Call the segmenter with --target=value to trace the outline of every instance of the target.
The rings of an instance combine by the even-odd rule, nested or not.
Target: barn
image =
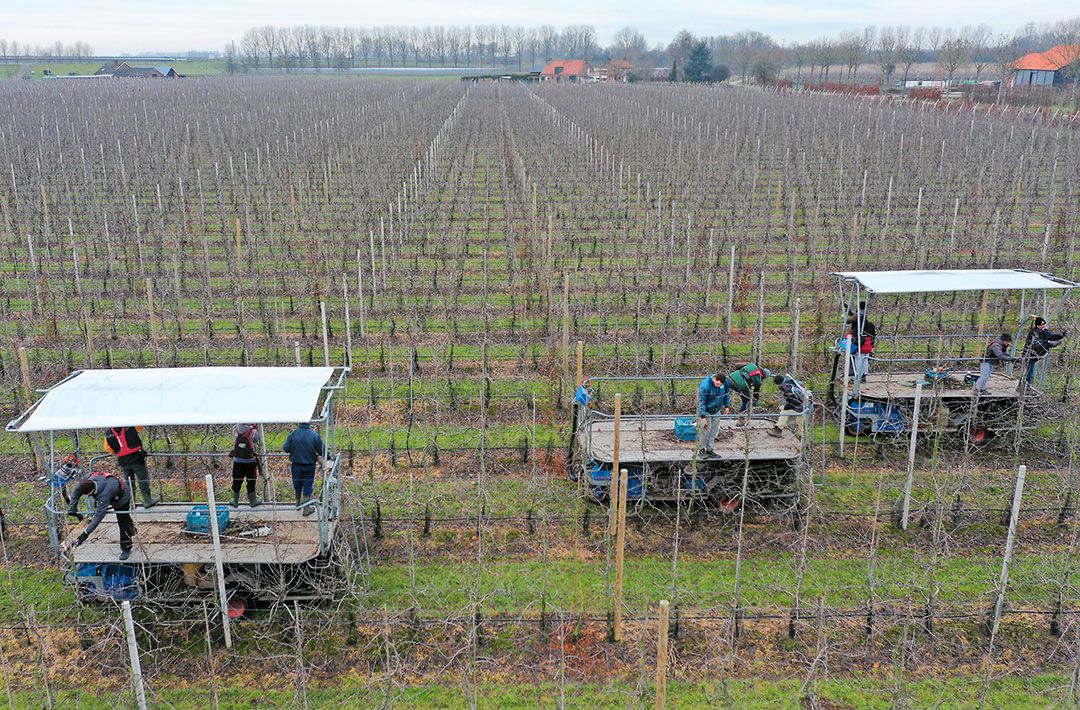
[[[1025,55],[1016,62],[1012,86],[1036,86],[1059,85],[1064,84],[1068,79],[1066,69],[1080,60],[1080,45],[1059,45],[1043,52],[1033,52]]]

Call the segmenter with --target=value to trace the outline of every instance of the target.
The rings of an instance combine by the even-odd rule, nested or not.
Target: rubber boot
[[[297,492],[296,494],[295,492],[295,506],[299,509],[301,502],[302,497],[301,493]]]
[[[305,518],[315,512],[315,506],[313,503],[306,505],[303,509],[302,514]],[[314,499],[310,496],[305,496],[303,503],[310,503]]]
[[[158,503],[159,499],[154,498],[152,492],[150,485],[148,481],[139,481],[139,488],[144,508],[148,508],[152,507]]]
[[[121,550],[119,556],[119,560],[122,561],[128,560],[131,554],[131,550]]]
[[[239,491],[233,491],[232,496],[230,502],[231,507],[235,508],[239,506]]]
[[[261,502],[256,493],[253,491],[248,493],[248,497],[249,507],[253,508],[257,507]]]

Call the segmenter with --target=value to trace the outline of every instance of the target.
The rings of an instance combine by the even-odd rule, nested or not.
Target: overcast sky
[[[191,0],[167,3],[124,0],[0,0],[0,38],[33,44],[88,41],[99,54],[150,51],[218,50],[253,25],[445,25],[504,24],[537,25],[593,24],[597,29],[601,43],[607,45],[616,29],[630,24],[643,32],[650,43],[666,42],[679,30],[685,28],[698,35],[725,34],[749,28],[768,33],[781,41],[799,41],[867,25],[896,24],[954,26],[984,23],[1000,31],[1012,31],[1027,22],[1055,21],[1080,14],[1080,4],[1072,0],[1045,0],[1030,4],[1008,0],[790,0],[783,2],[708,0],[503,0],[491,3],[474,0],[409,0],[370,2],[351,0]]]

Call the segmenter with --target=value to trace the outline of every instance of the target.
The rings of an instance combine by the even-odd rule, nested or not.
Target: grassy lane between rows
[[[957,676],[898,681],[883,674],[875,677],[833,676],[805,686],[801,678],[690,682],[670,681],[666,689],[669,708],[764,707],[793,710],[807,706],[813,694],[820,706],[843,708],[935,707],[944,710],[979,706],[984,684],[979,677]],[[385,708],[394,707],[441,710],[470,707],[473,698],[477,707],[508,710],[557,706],[562,699],[568,708],[651,708],[654,688],[649,681],[636,686],[623,681],[600,684],[480,684],[469,690],[462,686],[434,685],[400,686],[391,679],[384,683],[357,680],[338,685],[313,685],[306,693],[307,707]],[[248,687],[207,688],[205,684],[194,686],[180,679],[171,679],[150,691],[153,704],[178,710],[208,708],[216,698],[219,708],[285,707],[297,704],[297,689],[268,679]],[[1046,673],[1027,678],[1015,676],[992,679],[985,700],[987,707],[1021,710],[1070,706],[1067,675]],[[57,707],[129,707],[134,703],[131,690],[103,691],[91,689],[55,690],[53,700]],[[46,704],[43,689],[16,692],[11,698],[13,708],[38,708]]]

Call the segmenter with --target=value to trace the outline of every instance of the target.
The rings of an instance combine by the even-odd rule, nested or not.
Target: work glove
[[[80,523],[84,518],[83,514],[76,511],[68,511],[67,515],[75,518]]]
[[[85,532],[79,535],[76,539],[74,547],[77,547],[84,543],[88,537]]]

